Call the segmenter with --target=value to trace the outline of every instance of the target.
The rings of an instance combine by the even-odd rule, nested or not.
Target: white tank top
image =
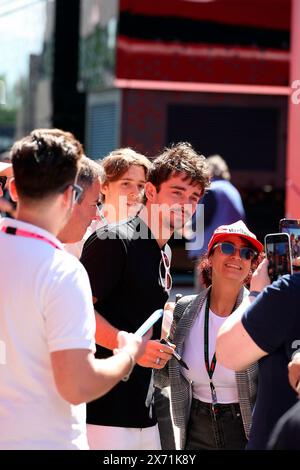
[[[205,311],[206,302],[205,301],[191,329],[184,342],[183,357],[190,370],[182,369],[185,376],[192,384],[193,397],[204,402],[212,402],[209,376],[205,366],[204,355],[204,329]],[[235,372],[222,366],[217,360],[212,380],[216,390],[217,398],[218,403],[226,404],[227,403],[235,403],[239,402],[238,393],[235,376]],[[215,314],[209,309],[209,365],[215,352],[216,336],[219,329],[227,317],[222,317]]]

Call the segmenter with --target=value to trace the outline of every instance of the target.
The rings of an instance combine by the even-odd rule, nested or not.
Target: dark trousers
[[[155,387],[154,398],[155,411],[157,418],[161,444],[162,450],[176,450],[173,428],[170,411],[170,403],[168,394],[166,388],[160,389]]]
[[[193,398],[192,403],[190,417],[187,431],[186,450],[210,450],[214,449],[233,450],[240,450],[245,449],[247,442],[244,430],[239,404],[235,403],[232,404],[218,405],[218,411],[215,417],[214,415],[211,404],[202,402]]]

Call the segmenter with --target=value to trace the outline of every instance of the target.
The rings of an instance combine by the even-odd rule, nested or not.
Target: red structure
[[[155,0],[143,2],[136,0],[120,0],[120,29],[117,48],[117,78],[190,82],[274,85],[285,86],[289,85],[289,52],[290,0],[217,0],[208,2],[181,0]]]
[[[293,93],[289,101],[288,140],[287,177],[286,214],[289,218],[299,218],[300,208],[300,159],[299,155],[300,145],[300,1],[293,0],[291,30],[292,34],[291,47],[290,78],[290,82],[292,86]]]

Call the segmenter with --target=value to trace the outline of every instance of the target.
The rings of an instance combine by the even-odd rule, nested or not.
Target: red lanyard
[[[49,244],[53,247],[57,249],[61,249],[58,245],[47,238],[41,235],[31,232],[13,227],[7,226],[6,228],[5,226],[1,228],[2,233],[3,232],[12,235],[25,237],[28,238],[32,238],[40,240],[45,242]]]

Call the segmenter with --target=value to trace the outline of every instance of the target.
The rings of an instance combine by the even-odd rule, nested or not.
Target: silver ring
[[[161,360],[161,358],[159,357],[157,357],[155,362],[158,366],[160,364]]]

